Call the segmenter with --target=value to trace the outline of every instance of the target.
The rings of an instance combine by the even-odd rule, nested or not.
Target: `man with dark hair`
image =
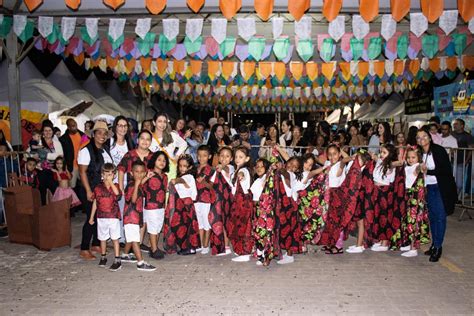
[[[259,156],[259,148],[261,141],[262,138],[265,137],[266,132],[265,127],[264,125],[260,123],[256,123],[255,126],[255,131],[251,131],[250,141],[250,145],[252,146],[250,155],[251,155],[252,160],[254,163],[258,160]]]
[[[449,149],[454,148],[458,148],[457,140],[451,134],[451,125],[449,121],[443,121],[441,124],[441,136],[442,136],[440,145],[447,149],[448,154],[450,154],[451,150]]]
[[[80,149],[81,141],[83,133],[77,129],[77,124],[75,120],[70,118],[66,121],[67,129],[63,135],[59,139],[60,142],[63,148],[65,164],[66,163],[67,170],[71,173],[72,177],[70,181],[70,185],[74,190],[79,174],[79,170],[78,166],[77,161],[78,154]]]
[[[239,128],[239,134],[234,136],[236,136],[236,138],[232,143],[232,147],[244,146],[245,147],[249,149],[251,149],[250,138],[250,130],[248,126],[246,125],[241,125]]]
[[[465,150],[458,150],[456,162],[457,162],[456,178],[456,182],[458,190],[458,193],[460,193],[465,182],[465,175],[468,174],[470,175],[470,164],[472,157],[472,152]],[[459,118],[456,118],[453,123],[453,128],[454,130],[452,134],[456,139],[459,148],[474,148],[474,140],[473,136],[469,133],[465,131],[465,121]],[[466,187],[467,187],[471,184],[469,180]]]

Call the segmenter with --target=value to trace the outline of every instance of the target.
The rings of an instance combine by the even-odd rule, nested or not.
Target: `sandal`
[[[335,247],[337,246],[332,246],[332,247],[326,250],[325,253],[331,255],[339,254],[343,254],[343,249],[341,248]]]

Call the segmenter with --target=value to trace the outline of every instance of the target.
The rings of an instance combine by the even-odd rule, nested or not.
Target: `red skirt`
[[[216,195],[216,200],[211,206],[208,219],[211,227],[210,234],[210,245],[213,256],[225,252],[225,240],[224,236],[225,232],[224,230],[226,221],[230,213],[232,193],[229,185],[220,172],[218,171],[214,185],[214,191]]]
[[[229,219],[227,222],[227,228],[228,236],[233,248],[234,252],[239,255],[246,255],[251,254],[254,244],[254,240],[252,234],[252,219],[254,215],[254,208],[251,193],[244,194],[243,190],[239,182],[237,182],[237,188],[236,193],[234,196]]]

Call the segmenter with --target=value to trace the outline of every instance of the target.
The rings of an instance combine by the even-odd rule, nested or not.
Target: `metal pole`
[[[7,39],[8,65],[8,93],[10,113],[10,123],[11,141],[12,145],[16,150],[22,144],[21,135],[21,106],[20,85],[19,70],[17,62],[18,50],[17,37],[13,31],[8,34]]]

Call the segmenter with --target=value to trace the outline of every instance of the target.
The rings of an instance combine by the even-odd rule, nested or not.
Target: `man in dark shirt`
[[[471,167],[472,151],[464,150],[458,150],[456,161],[456,183],[459,194],[463,188],[463,184],[466,184],[466,188],[470,187],[470,180],[466,183],[466,174],[469,175],[471,174]],[[454,120],[453,125],[453,131],[452,135],[456,138],[459,148],[474,148],[474,140],[473,136],[469,133],[465,131],[465,121],[459,118]],[[469,180],[472,177],[468,177]]]

